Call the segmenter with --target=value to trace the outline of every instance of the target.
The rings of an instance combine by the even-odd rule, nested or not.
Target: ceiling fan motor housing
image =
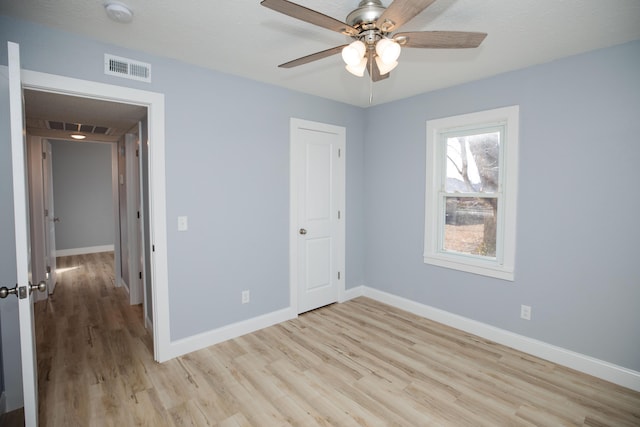
[[[346,19],[346,23],[359,30],[367,30],[375,28],[375,23],[385,10],[386,9],[382,4],[380,0],[362,0],[357,8],[348,15]]]

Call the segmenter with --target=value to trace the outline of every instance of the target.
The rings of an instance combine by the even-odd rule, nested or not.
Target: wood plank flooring
[[[151,338],[143,327],[141,306],[128,306],[125,292],[113,286],[112,253],[59,258],[58,267],[70,269],[60,275],[56,294],[46,302],[36,303],[36,315],[40,405],[39,412],[41,426],[424,426],[554,426],[563,425],[606,426],[640,426],[640,394],[364,298],[311,311],[293,320],[160,364],[153,362]]]

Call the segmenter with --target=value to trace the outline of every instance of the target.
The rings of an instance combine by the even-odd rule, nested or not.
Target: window
[[[427,161],[425,215],[425,239],[424,262],[430,264],[513,281],[514,276],[518,143],[518,105],[504,108],[434,120],[427,121]]]

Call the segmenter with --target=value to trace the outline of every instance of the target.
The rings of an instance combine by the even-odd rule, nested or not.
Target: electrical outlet
[[[188,217],[186,216],[179,216],[178,219],[178,231],[187,231],[188,229]]]
[[[250,292],[249,290],[245,290],[243,291],[242,292],[242,304],[245,304],[250,302]]]
[[[525,305],[521,305],[521,313],[520,317],[523,319],[527,320],[531,320],[531,306]]]

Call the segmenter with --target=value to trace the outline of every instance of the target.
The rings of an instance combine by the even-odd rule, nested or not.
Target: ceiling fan
[[[287,0],[262,0],[261,5],[297,19],[349,36],[356,41],[312,54],[278,65],[282,68],[292,68],[334,55],[341,52],[348,71],[357,76],[363,76],[365,68],[374,82],[388,78],[390,71],[396,67],[401,47],[414,48],[438,48],[442,49],[477,48],[487,35],[486,33],[450,31],[428,31],[392,33],[432,4],[436,0],[393,0],[389,7],[384,7],[380,0],[361,0],[357,8],[346,16],[346,23]]]

